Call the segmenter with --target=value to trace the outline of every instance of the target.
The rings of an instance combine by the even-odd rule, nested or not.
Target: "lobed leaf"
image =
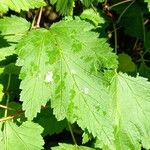
[[[39,150],[43,149],[42,145],[43,147],[44,142],[42,138],[41,134],[43,130],[42,127],[32,122],[27,121],[25,122],[20,126],[18,126],[14,123],[10,121],[8,121],[4,123],[4,127],[0,134],[0,148],[3,150],[12,150],[13,147],[13,150],[20,150],[18,149],[25,150],[29,149],[34,150]]]
[[[104,24],[105,20],[104,22],[104,18],[101,17],[98,12],[95,11],[91,8],[89,9],[84,10],[80,16],[81,18],[87,20],[91,22],[97,27],[99,25]]]
[[[1,19],[0,20],[0,61],[4,59],[8,56],[14,54],[15,52],[14,50],[16,45],[23,36],[29,29],[30,27],[30,23],[28,22],[24,19],[20,17],[12,16],[10,17],[5,17]]]
[[[22,1],[18,0],[1,0],[0,3],[0,14],[1,12],[4,13],[8,11],[8,7],[9,8],[12,10],[17,11],[15,12],[20,12],[22,10],[28,11],[29,9],[38,8],[44,6],[45,4],[44,0],[20,0]]]
[[[17,65],[22,66],[20,77],[22,80],[20,88],[22,89],[21,95],[21,99],[23,102],[23,110],[25,110],[25,114],[28,119],[32,119],[40,110],[41,105],[45,105],[48,100],[51,99],[51,105],[54,110],[55,115],[58,120],[62,120],[65,118],[72,122],[76,121],[83,129],[88,129],[88,131],[102,140],[104,144],[112,144],[113,139],[113,129],[110,120],[110,113],[111,111],[109,103],[109,97],[107,89],[102,83],[102,71],[100,74],[97,70],[101,68],[104,69],[115,69],[117,65],[116,55],[112,53],[105,39],[99,39],[97,33],[90,31],[93,27],[90,23],[77,19],[75,20],[67,20],[54,24],[49,31],[44,29],[39,29],[31,32],[18,44],[17,49],[18,58]]]
[[[148,82],[146,78],[143,78],[139,76],[135,77],[137,78],[131,77],[125,74],[120,73],[115,75],[112,81],[112,83],[110,87],[110,91],[112,95],[113,99],[112,100],[113,111],[114,123],[116,129],[115,134],[116,142],[115,140],[116,145],[116,149],[133,149],[140,150],[142,146],[147,149],[149,149],[150,147],[150,123],[149,125],[150,119],[149,120],[150,110],[149,112],[150,104],[150,82]]]
[[[52,78],[50,74],[51,72],[50,67],[50,63],[47,51],[53,48],[50,44],[51,40],[52,39],[48,31],[44,29],[38,29],[40,30],[35,30],[30,33],[20,42],[19,43],[17,47],[17,52],[19,56],[18,58],[17,65],[22,66],[23,66],[21,72],[20,77],[22,80],[20,87],[22,90],[20,98],[21,101],[23,101],[23,110],[26,110],[25,114],[28,118],[29,119],[33,119],[40,110],[42,105],[44,106],[51,97],[51,93],[52,89],[51,90],[50,84],[52,80],[48,77]]]
[[[72,13],[74,4],[74,0],[49,0],[51,4],[54,4],[52,5],[56,4],[56,10],[60,12],[61,14],[66,15],[70,15]]]

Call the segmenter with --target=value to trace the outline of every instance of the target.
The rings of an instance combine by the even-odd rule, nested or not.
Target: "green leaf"
[[[10,74],[15,75],[19,75],[20,71],[20,67],[14,65],[16,64],[12,63],[9,63],[9,64],[5,66],[4,73],[5,74],[9,75]]]
[[[150,51],[150,41],[149,43],[150,39],[150,32],[148,30],[146,33],[144,44],[145,48]]]
[[[63,128],[64,130],[67,126],[68,128],[68,124],[66,120],[61,121],[57,121],[57,120],[53,114],[52,110],[50,109],[43,109],[37,116],[35,119],[35,122],[42,126],[44,129],[43,133],[41,134],[45,136],[48,135],[52,135],[56,133],[58,134],[59,133],[63,131]]]
[[[50,3],[53,5],[58,1],[56,0],[50,0]]]
[[[83,4],[87,7],[89,7],[92,3],[94,0],[81,0]]]
[[[83,146],[72,145],[70,144],[60,143],[59,146],[53,147],[50,149],[55,150],[94,150],[94,149],[89,147]]]
[[[8,121],[4,123],[4,127],[0,138],[1,139],[0,144],[1,149],[4,150],[23,150],[31,149],[32,150],[39,150],[43,149],[44,142],[42,138],[41,134],[43,130],[44,129],[40,126],[34,123],[26,121],[20,126],[18,126],[14,123],[10,121]]]
[[[7,116],[13,116],[19,113],[21,113],[22,109],[22,108],[21,104],[20,104],[16,102],[9,102],[8,106],[6,107],[11,108],[7,110]],[[18,117],[14,118],[15,121],[15,119],[19,122],[19,120],[23,119],[25,120],[25,118],[23,114],[19,116],[18,114]],[[21,120],[20,122],[23,123]],[[4,109],[4,111],[5,111],[5,110]],[[18,120],[17,120],[17,119],[18,119]]]
[[[35,30],[30,33],[24,38],[23,38],[21,42],[20,41],[17,48],[17,52],[19,56],[18,58],[17,65],[22,66],[23,66],[21,71],[20,78],[22,81],[20,87],[22,90],[20,98],[23,103],[23,110],[27,110],[25,112],[25,116],[29,119],[33,119],[40,110],[42,105],[45,106],[45,105],[50,98],[51,96],[51,88],[49,84],[50,83],[49,75],[51,79],[52,74],[51,73],[49,60],[47,51],[52,48],[51,44],[49,44],[52,40],[50,36],[48,31],[44,29],[38,29],[40,30]]]
[[[0,31],[2,35],[15,34],[21,34],[29,30],[30,24],[29,22],[28,22],[23,18],[15,16],[10,16],[12,17],[5,17],[1,19],[0,20]]]
[[[91,134],[90,135],[87,131],[83,131],[85,132],[82,134],[82,144],[84,144],[88,142],[93,138]]]
[[[140,0],[138,1],[129,1],[122,4],[118,5],[113,8],[118,13],[120,14],[120,20],[119,22],[121,26],[125,28],[125,30],[126,34],[130,35],[130,36],[142,39],[144,38],[145,31],[144,24],[144,13],[147,13],[147,8],[145,4]],[[119,2],[121,1],[115,0]]]
[[[3,91],[5,94],[4,96],[6,97],[8,93],[9,95],[11,100],[13,100],[19,97],[20,89],[19,91],[19,86],[20,82],[18,78],[19,73],[20,69],[17,65],[16,67],[14,63],[11,63],[7,65],[3,68],[0,68],[3,71],[0,71],[0,82],[3,86]],[[10,78],[9,87],[8,86],[8,81]]]
[[[56,10],[60,12],[61,14],[66,15],[71,15],[71,14],[73,10],[74,2],[74,0],[50,0],[50,3],[54,5],[55,3],[56,5]]]
[[[1,82],[0,83],[0,102],[1,102],[4,94],[3,91],[3,86]],[[0,76],[2,74],[4,69],[2,68],[0,68]]]
[[[18,0],[20,1],[12,0],[1,0],[0,3],[0,13],[2,12],[6,12],[8,9],[9,7],[12,11],[13,10],[17,12],[20,12],[22,10],[28,11],[30,9],[38,8],[44,6],[45,4],[44,0],[20,0],[22,1]]]
[[[142,62],[139,67],[139,70],[138,71],[140,75],[149,79],[150,81],[150,67],[149,67],[143,62]]]
[[[150,12],[150,1],[148,0],[144,0],[144,3],[145,1],[148,5],[148,8]]]
[[[30,23],[28,22],[24,19],[20,17],[12,16],[10,17],[5,17],[2,19],[0,19],[0,35],[1,33],[0,38],[0,61],[4,59],[6,58],[4,57],[11,55],[15,53],[14,48],[15,50],[16,43],[19,42],[19,41],[23,36],[29,29],[30,27]]]
[[[3,93],[4,95],[3,90],[3,86],[4,85],[0,84],[0,102],[2,101]]]
[[[0,16],[2,13],[6,13],[8,10],[8,9],[7,5],[0,3]]]
[[[115,137],[116,149],[131,149],[140,150],[142,145],[145,149],[149,149],[150,147],[150,117],[149,119],[150,113],[149,109],[150,107],[150,82],[148,82],[146,78],[143,78],[139,76],[135,77],[137,78],[131,77],[125,74],[120,73],[115,75],[113,79],[110,87],[110,91],[112,95],[113,116],[114,120],[115,132]]]
[[[136,66],[132,60],[130,56],[124,53],[120,54],[118,56],[119,65],[118,66],[118,70],[124,72],[135,72],[136,70]]]
[[[17,124],[20,124],[23,123],[23,121],[25,121],[26,120],[23,114],[22,109],[21,110],[22,107],[21,104],[18,103],[17,102],[9,102],[9,104],[7,106],[6,105],[4,105],[4,100],[3,100],[1,105],[2,105],[2,107],[0,107],[0,119],[2,119],[1,122],[2,122],[3,119],[6,119],[5,121],[3,121],[4,123],[7,119],[6,118],[8,117],[9,119],[14,116],[16,116],[16,117],[13,118],[14,122],[16,122]],[[7,109],[7,117],[4,117],[5,111],[6,111],[6,109],[5,108],[2,108],[3,106],[6,106],[8,109]],[[0,123],[0,126],[2,123]],[[4,96],[5,97],[5,96]],[[4,99],[4,98],[3,99]],[[18,115],[18,116],[17,116]],[[0,129],[1,129],[1,128]]]
[[[29,120],[31,120],[36,116],[37,112],[40,112],[41,106],[45,106],[47,102],[50,98],[51,94],[51,90],[49,86],[45,81],[44,83],[44,79],[41,78],[41,77],[39,72],[39,76],[36,76],[35,74],[32,76],[27,77],[21,82],[21,86],[20,87],[22,90],[20,98],[23,103],[23,110],[27,110],[25,112],[26,118],[27,116]]]
[[[52,29],[61,34],[63,38],[57,36],[57,49],[62,51],[59,59],[61,60],[52,67],[57,69],[52,72],[56,72],[54,81],[56,81],[54,97],[51,101],[54,109],[54,113],[59,120],[60,120],[66,117],[72,122],[76,120],[78,124],[84,131],[85,127],[88,131],[102,140],[104,144],[112,144],[113,138],[112,129],[109,116],[110,115],[105,112],[109,112],[109,104],[107,103],[109,98],[107,91],[103,85],[99,75],[99,79],[92,75],[97,70],[99,66],[108,67],[113,67],[116,65],[114,57],[110,58],[108,54],[110,52],[104,39],[97,39],[98,35],[95,33],[87,31],[88,23],[81,24],[79,20],[69,22],[68,21],[67,26],[64,21],[60,24],[55,24]],[[67,31],[65,31],[65,28],[63,29],[64,33],[62,31],[62,24],[66,25],[65,26]],[[67,36],[71,34],[71,38]],[[64,45],[62,49],[60,45]],[[77,26],[74,29],[73,26]],[[92,120],[89,122],[89,118]],[[62,43],[67,43],[66,45]]]
[[[97,69],[115,69],[117,65],[116,55],[111,52],[112,50],[103,38],[99,39],[97,33],[90,31],[93,27],[90,23],[77,19],[75,20],[70,20],[62,21],[53,25],[49,31],[42,29],[32,31],[19,43],[17,48],[18,58],[17,65],[22,66],[20,77],[22,80],[20,87],[22,90],[20,99],[23,101],[23,110],[25,110],[25,114],[28,119],[32,119],[40,109],[41,105],[45,105],[48,100],[51,99],[51,104],[55,115],[58,120],[62,120],[66,117],[72,122],[76,121],[82,129],[87,128],[89,132],[101,139],[104,144],[111,144],[113,140],[113,129],[111,125],[109,113],[111,112],[109,102],[109,97],[107,89],[102,83],[102,76],[103,72],[99,73]],[[92,120],[89,122],[89,117]]]
[[[84,10],[82,14],[80,16],[81,18],[92,22],[96,27],[101,24],[104,24],[104,18],[101,17],[98,12],[97,12],[92,9],[88,9]]]
[[[105,1],[101,0],[97,0],[97,1],[102,3],[103,2]]]

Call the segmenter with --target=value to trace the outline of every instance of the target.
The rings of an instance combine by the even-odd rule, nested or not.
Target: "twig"
[[[10,110],[15,110],[15,109],[8,107],[4,105],[0,105],[0,108],[2,108]]]
[[[133,0],[123,11],[120,15],[117,21],[115,22],[118,23],[119,23],[122,17],[128,9],[135,1],[136,0]]]
[[[6,105],[7,106],[8,106],[10,98],[10,96],[8,92],[10,86],[11,78],[11,74],[9,74],[8,77],[8,81],[6,89],[7,94]],[[5,108],[5,112],[4,116],[7,117],[8,110],[6,109]]]
[[[128,2],[133,1],[135,0],[124,0],[126,1],[122,1],[115,4],[111,6],[110,7],[111,10],[112,8],[125,3]]]
[[[36,26],[36,27],[40,27],[40,24],[42,13],[43,6],[42,8],[41,6],[40,10],[37,21]]]
[[[24,115],[25,112],[20,110],[21,111],[19,111],[14,115],[1,118],[0,117],[0,122],[3,122],[17,117],[21,115]],[[49,108],[49,106],[45,106],[44,108],[42,105],[41,109],[45,109]],[[1,105],[4,107],[7,107],[5,106]]]
[[[0,117],[0,122],[4,122],[11,119],[15,118],[25,113],[23,112],[25,111],[20,111],[22,112],[18,112],[18,113],[14,115],[1,118]]]

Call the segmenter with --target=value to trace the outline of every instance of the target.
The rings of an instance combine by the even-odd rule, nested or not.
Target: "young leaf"
[[[116,143],[116,149],[137,149],[135,150],[141,149],[141,143],[144,148],[149,149],[150,147],[150,117],[149,119],[150,113],[149,109],[150,107],[150,82],[147,81],[147,79],[137,76],[136,78],[132,77],[129,76],[125,74],[120,73],[115,75],[113,79],[110,87],[110,91],[113,97],[112,101],[114,120],[114,124],[116,129],[115,133]]]
[[[0,61],[4,59],[6,58],[4,57],[11,55],[15,53],[15,51],[14,50],[16,45],[25,33],[29,30],[30,26],[30,23],[28,22],[24,19],[20,17],[12,16],[10,17],[5,17],[2,19],[0,19]]]
[[[4,127],[3,130],[0,135],[0,148],[3,150],[20,150],[18,149],[25,150],[29,149],[34,150],[39,150],[43,149],[44,142],[42,138],[41,134],[43,130],[44,129],[40,126],[32,122],[27,121],[25,122],[20,126],[19,127],[14,123],[10,121],[8,121],[4,123]]]
[[[60,143],[59,146],[53,147],[52,146],[52,150],[94,150],[94,149],[89,147],[83,146],[72,145],[70,144]]]
[[[131,72],[129,73],[134,72],[136,71],[136,66],[134,62],[133,62],[131,57],[127,54],[123,53],[122,53],[118,55],[118,62],[119,60],[118,70],[124,72]]]
[[[12,0],[1,0],[0,3],[0,12],[6,12],[6,9],[7,11],[9,7],[12,11],[13,10],[17,12],[20,12],[22,10],[28,11],[29,9],[38,8],[44,6],[45,4],[44,0],[20,0],[22,1],[18,0],[20,1]]]
[[[104,18],[101,17],[98,12],[97,12],[92,9],[87,9],[85,10],[84,10],[82,14],[80,16],[81,18],[89,21],[93,23],[96,27],[101,24],[104,24]]]
[[[54,5],[56,2],[56,10],[60,12],[61,14],[66,15],[70,15],[72,13],[74,4],[74,0],[50,0],[50,3]]]

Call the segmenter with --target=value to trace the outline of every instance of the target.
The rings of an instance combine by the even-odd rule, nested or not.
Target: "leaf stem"
[[[73,140],[74,144],[77,145],[77,143],[75,137],[73,133],[72,128],[69,122],[68,121],[68,126]]]
[[[10,86],[11,76],[11,75],[10,73],[8,76],[8,83],[6,89],[7,92]]]
[[[10,96],[8,92],[10,86],[11,78],[11,74],[9,74],[8,77],[8,83],[6,89],[6,93],[7,97],[6,102],[6,107],[8,107],[9,99],[10,101]],[[5,113],[4,116],[7,117],[7,113],[8,111],[9,110],[5,109]]]

